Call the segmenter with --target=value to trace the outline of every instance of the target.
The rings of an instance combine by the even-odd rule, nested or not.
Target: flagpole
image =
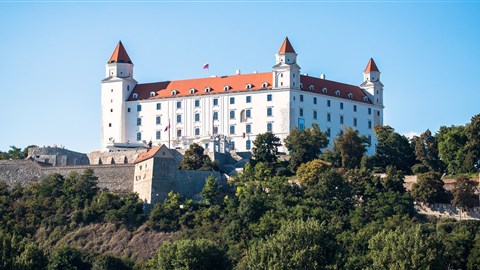
[[[170,134],[171,130],[170,126],[171,128],[170,123],[170,119],[169,117],[169,121],[168,130],[169,128],[168,133],[168,147],[170,150]]]

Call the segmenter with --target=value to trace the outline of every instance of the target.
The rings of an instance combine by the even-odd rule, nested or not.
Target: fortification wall
[[[25,185],[29,184],[29,183],[41,180],[44,176],[44,175],[39,165],[29,160],[0,160],[0,180],[6,181],[9,186],[14,186],[18,184]]]
[[[148,150],[145,149],[141,150],[124,151],[116,152],[103,152],[97,151],[87,154],[91,164],[99,165],[104,164],[122,164],[133,163],[137,159],[139,155]]]

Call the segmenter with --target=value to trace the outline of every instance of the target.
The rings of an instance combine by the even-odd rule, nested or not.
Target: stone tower
[[[300,68],[297,63],[297,55],[295,51],[288,38],[286,37],[276,56],[276,63],[273,67],[273,88],[279,88],[300,89]]]

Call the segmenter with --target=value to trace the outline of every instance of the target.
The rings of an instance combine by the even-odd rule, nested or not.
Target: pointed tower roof
[[[373,71],[380,72],[373,59],[374,58],[370,58],[370,59],[366,67],[364,72],[371,72]]]
[[[286,37],[278,53],[280,54],[289,53],[296,53],[288,38],[289,37]]]
[[[107,63],[128,63],[133,64],[126,51],[121,41],[119,41],[112,55],[108,61]]]

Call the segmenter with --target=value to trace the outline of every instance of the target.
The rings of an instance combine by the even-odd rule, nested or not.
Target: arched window
[[[335,93],[336,96],[340,96],[340,90],[336,90]]]
[[[171,93],[172,96],[174,96],[178,94],[178,91],[176,90],[172,90]]]
[[[197,89],[191,88],[189,91],[190,94],[195,94],[196,90]]]
[[[364,101],[368,101],[368,97],[366,96],[364,96],[363,99]]]
[[[262,84],[262,88],[267,88],[268,84],[267,82],[263,82]]]
[[[252,83],[251,85],[250,83],[246,85],[246,89],[248,90],[252,88]]]
[[[348,93],[347,97],[348,95],[348,98],[352,99],[353,98],[353,94],[352,93]]]
[[[210,92],[211,90],[211,88],[210,87],[206,87],[205,90],[205,92]]]
[[[152,91],[151,93],[150,91],[150,97],[154,97],[156,94],[156,93]]]
[[[224,91],[228,91],[230,88],[230,86],[226,85],[224,87]]]
[[[322,91],[322,92],[326,94],[328,91],[328,89],[327,88],[323,88]]]
[[[134,100],[138,99],[138,94],[136,93],[134,93],[133,96],[132,96]]]
[[[309,90],[313,91],[314,89],[314,85],[310,85],[309,88]]]

